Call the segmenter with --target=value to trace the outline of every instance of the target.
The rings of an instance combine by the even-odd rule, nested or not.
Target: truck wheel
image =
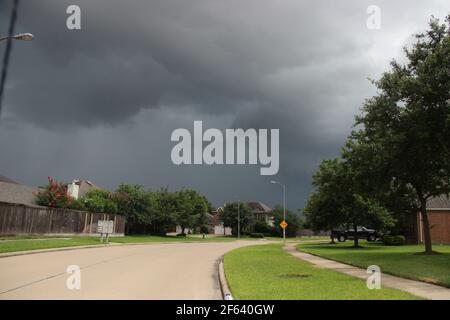
[[[344,235],[340,235],[338,238],[338,241],[341,242],[345,242],[346,241],[346,237]]]
[[[376,240],[376,237],[373,235],[369,235],[367,239],[369,242],[372,242]]]

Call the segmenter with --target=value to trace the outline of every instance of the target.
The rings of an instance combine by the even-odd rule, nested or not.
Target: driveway
[[[226,242],[159,244],[115,246],[43,253],[0,258],[0,299],[222,299],[217,275],[217,264],[220,257],[229,250],[248,245],[269,243],[265,241],[234,241]],[[69,290],[66,285],[67,279],[71,276],[65,272],[69,265],[78,265],[81,269],[81,290]]]

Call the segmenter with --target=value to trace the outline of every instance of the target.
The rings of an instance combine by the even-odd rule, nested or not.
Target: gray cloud
[[[257,167],[176,167],[170,163],[170,131],[179,127],[191,128],[194,120],[203,120],[207,127],[280,128],[281,139],[280,172],[277,178],[288,183],[289,198],[292,209],[302,206],[310,188],[311,175],[321,159],[336,155],[350,130],[354,116],[363,100],[375,92],[366,77],[376,78],[387,66],[390,59],[401,55],[401,47],[410,40],[411,34],[425,28],[431,14],[443,18],[450,10],[450,4],[446,1],[378,1],[382,15],[382,30],[372,31],[366,28],[366,9],[373,1],[282,1],[238,0],[222,1],[200,0],[121,1],[117,0],[43,1],[21,2],[17,32],[34,32],[37,38],[31,43],[14,43],[0,131],[0,150],[8,150],[0,155],[0,172],[30,184],[42,183],[47,175],[52,174],[66,180],[76,176],[86,177],[112,189],[121,181],[141,183],[149,187],[168,185],[172,187],[190,186],[198,188],[218,204],[238,194],[245,199],[260,199],[273,205],[280,202],[279,190],[268,184],[268,178],[259,176]],[[82,10],[82,31],[70,31],[65,28],[66,8],[70,4],[79,4]],[[9,1],[0,3],[0,26],[5,34]]]

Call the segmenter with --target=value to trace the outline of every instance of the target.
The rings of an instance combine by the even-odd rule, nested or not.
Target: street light
[[[6,46],[5,53],[3,58],[2,67],[0,82],[0,119],[1,117],[2,101],[5,82],[6,80],[8,61],[9,63],[9,56],[11,49],[11,40],[16,40],[29,41],[33,39],[34,35],[30,33],[21,33],[15,35],[3,37],[0,38],[0,41],[7,40]],[[14,25],[15,17],[15,9],[14,11],[12,22],[12,26]],[[12,32],[12,28],[10,25],[10,35]],[[17,1],[16,3],[15,5],[17,5]]]
[[[240,204],[239,200],[237,196],[236,196],[233,198],[237,199],[238,211],[238,229],[237,227],[238,241],[240,238]]]
[[[12,36],[8,36],[0,38],[0,41],[4,40],[13,39],[18,40],[29,41],[34,39],[34,35],[30,33],[21,33]]]
[[[286,186],[283,184],[279,182],[273,180],[269,182],[273,184],[277,184],[283,187],[283,220],[286,221]],[[283,227],[283,239],[284,245],[286,242],[285,227],[284,229]]]

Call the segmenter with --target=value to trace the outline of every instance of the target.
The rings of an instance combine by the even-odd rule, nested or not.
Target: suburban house
[[[274,225],[273,216],[271,215],[272,209],[263,203],[258,201],[252,201],[246,203],[250,208],[256,220],[263,221],[268,225],[273,227]],[[223,212],[223,207],[220,207],[213,211],[210,217],[208,225],[210,233],[218,235],[231,235],[233,230],[229,227],[224,227],[221,221],[220,216]]]
[[[427,203],[427,208],[431,232],[431,236],[432,242],[446,244],[450,243],[450,196],[441,195],[442,196],[429,199]],[[417,238],[418,242],[424,242],[423,221],[420,213],[418,213],[416,221],[417,227]]]
[[[208,219],[208,227],[209,231],[211,234],[220,235],[232,235],[232,229],[229,227],[224,227],[220,217],[223,212],[223,207],[220,207],[211,213],[209,221]]]
[[[75,199],[77,199],[83,196],[89,191],[96,189],[100,189],[90,181],[88,180],[77,179],[73,179],[71,183],[66,183],[65,186],[67,186],[68,190],[68,194]]]
[[[0,202],[11,203],[22,204],[29,205],[27,204],[35,205],[35,194],[39,189],[36,187],[32,187],[21,184],[15,181],[4,176],[0,175]]]
[[[223,211],[223,207],[220,207],[210,213],[207,213],[208,227],[208,232],[209,234],[220,235],[230,235],[232,234],[232,230],[228,227],[224,228],[223,224],[220,220],[220,216]],[[182,233],[182,231],[181,226],[177,225],[174,231],[178,234]],[[184,232],[189,234],[192,230],[185,228]],[[169,232],[172,233],[174,232]]]
[[[273,210],[273,209],[261,202],[247,202],[247,204],[250,208],[252,211],[254,215],[256,220],[263,221],[268,225],[272,227],[274,226],[274,222],[273,217],[271,214]]]
[[[125,222],[124,217],[116,214],[95,213],[63,208],[56,208],[37,205],[35,195],[42,187],[33,187],[24,185],[6,177],[0,175],[0,235],[28,235],[32,234],[47,235],[72,235],[76,234],[91,235],[99,235],[104,230],[105,221],[109,221],[107,232],[115,236],[124,236]],[[71,195],[75,198],[81,196],[90,190],[97,187],[90,183],[80,180],[74,180]]]

